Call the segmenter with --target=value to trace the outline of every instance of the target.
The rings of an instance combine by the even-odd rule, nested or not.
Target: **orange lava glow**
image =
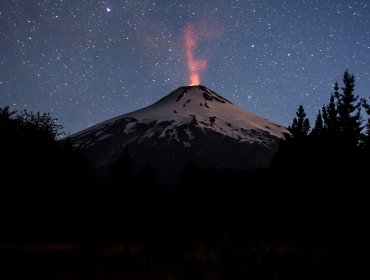
[[[196,48],[198,40],[193,31],[193,29],[191,25],[187,25],[185,29],[184,40],[185,50],[189,75],[189,82],[191,86],[200,84],[200,71],[204,71],[206,69],[207,65],[207,61],[203,59],[197,60],[194,56],[194,52]]]

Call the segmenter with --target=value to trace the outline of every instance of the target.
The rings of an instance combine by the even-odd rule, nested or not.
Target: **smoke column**
[[[189,76],[189,82],[191,86],[200,84],[200,71],[204,71],[206,69],[207,65],[207,61],[203,59],[197,60],[194,56],[194,52],[196,48],[198,39],[194,33],[193,30],[192,25],[187,25],[185,29],[184,38],[185,51]]]

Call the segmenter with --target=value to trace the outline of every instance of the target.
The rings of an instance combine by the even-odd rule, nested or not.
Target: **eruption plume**
[[[199,85],[200,83],[200,71],[204,71],[206,69],[207,65],[207,61],[203,59],[201,59],[197,60],[194,56],[194,52],[196,48],[198,39],[195,34],[194,34],[192,25],[187,25],[185,29],[184,38],[185,52],[186,54],[187,64],[189,75],[189,81],[190,85]]]

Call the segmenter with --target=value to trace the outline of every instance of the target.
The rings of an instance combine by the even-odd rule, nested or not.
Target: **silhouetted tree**
[[[323,106],[321,111],[318,112],[314,129],[307,135],[308,128],[304,124],[306,117],[302,106],[298,109],[292,125],[289,129],[294,137],[288,137],[280,144],[279,148],[272,161],[272,170],[277,170],[285,172],[286,176],[291,172],[299,176],[305,176],[307,181],[312,180],[311,184],[315,184],[320,177],[320,182],[327,182],[327,187],[322,189],[323,196],[338,195],[343,199],[347,195],[349,197],[359,191],[358,188],[355,192],[353,184],[347,184],[352,186],[353,190],[339,188],[338,186],[345,186],[345,182],[349,183],[355,178],[357,178],[369,168],[368,154],[363,151],[368,151],[370,144],[370,119],[368,121],[366,134],[362,132],[363,128],[361,125],[361,107],[365,109],[368,114],[370,113],[370,106],[367,102],[360,100],[358,96],[354,94],[355,84],[355,77],[346,70],[343,76],[343,86],[340,91],[337,81],[334,85],[334,91],[330,96],[329,103]],[[331,186],[336,189],[330,189]]]
[[[323,115],[322,113],[323,119],[323,126],[325,129],[326,134],[334,137],[338,135],[338,109],[337,107],[339,99],[339,87],[337,82],[335,82],[334,87],[334,91],[335,92],[330,95],[329,104],[325,106],[324,105],[322,109]]]
[[[360,200],[359,195],[362,191],[358,184],[354,184],[352,180],[357,180],[362,174],[366,173],[369,167],[369,160],[359,145],[362,134],[359,97],[354,94],[355,79],[353,75],[346,71],[343,77],[343,86],[340,93],[338,83],[334,83],[334,91],[330,96],[329,103],[323,106],[317,115],[315,125],[312,132],[308,134],[309,126],[305,122],[307,118],[301,105],[298,110],[289,131],[292,133],[292,137],[287,137],[281,143],[272,161],[271,170],[276,178],[293,178],[304,178],[304,182],[311,187],[307,189],[297,185],[297,179],[285,184],[300,195],[302,204],[306,201],[306,206],[312,202],[323,209],[328,208],[337,209],[340,204],[348,203],[355,209],[356,204],[350,201]],[[370,108],[366,101],[362,105],[370,114]],[[367,126],[370,131],[370,120]],[[370,144],[364,144],[367,148]]]
[[[343,84],[342,91],[339,95],[338,104],[337,103],[338,113],[338,118],[339,122],[338,124],[339,132],[345,144],[355,148],[358,145],[362,128],[361,126],[360,103],[357,102],[359,96],[354,94],[355,80],[354,75],[349,73],[347,69],[344,74],[343,79]]]
[[[12,120],[13,120],[13,117],[16,112],[15,111],[11,111],[9,110],[9,106],[5,106],[7,107],[0,107],[0,125],[3,127],[7,124]]]
[[[2,182],[1,187],[2,196],[5,200],[1,204],[0,215],[6,213],[8,218],[17,220],[20,227],[32,222],[31,227],[40,234],[47,225],[49,232],[55,227],[65,227],[54,231],[55,234],[60,234],[73,227],[68,227],[65,223],[71,223],[81,215],[91,197],[85,188],[87,184],[91,193],[93,188],[89,184],[93,178],[83,157],[75,152],[67,141],[57,141],[58,136],[61,135],[61,125],[48,114],[23,111],[19,113],[12,111],[8,107],[0,108],[0,170]],[[52,219],[47,223],[47,217],[53,215]],[[10,230],[14,229],[4,226]]]
[[[316,118],[315,125],[312,131],[312,134],[320,135],[322,133],[323,129],[323,120],[320,109],[319,111]]]
[[[367,134],[363,135],[363,146],[367,152],[370,152],[370,104],[365,100],[367,99],[363,99],[362,101],[362,105],[364,108],[368,116],[368,118],[366,126],[366,133]]]
[[[51,168],[52,156],[59,146],[59,144],[56,139],[61,127],[49,114],[36,113],[24,111],[18,114],[16,111],[10,111],[8,106],[0,109],[0,130],[1,132],[0,147],[2,151],[2,157],[1,161],[3,170],[9,170],[3,175],[8,175],[14,173],[18,174],[13,180],[25,180],[27,176],[29,181],[35,178],[35,182],[40,183],[44,177],[51,174],[45,171]],[[19,173],[24,175],[20,177]]]
[[[293,137],[303,137],[307,136],[310,130],[310,124],[303,107],[304,106],[300,105],[296,113],[296,117],[293,120],[292,125],[288,127],[288,130],[292,133]]]
[[[8,132],[5,130],[10,129],[10,134],[4,135],[10,137],[35,137],[39,138],[44,137],[53,140],[55,140],[63,135],[62,129],[63,127],[58,123],[57,119],[51,117],[50,113],[30,112],[25,110],[19,113],[16,111],[10,111],[8,106],[0,109],[0,122],[1,128],[4,132]]]

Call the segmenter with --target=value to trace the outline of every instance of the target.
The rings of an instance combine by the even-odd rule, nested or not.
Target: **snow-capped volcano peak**
[[[216,101],[222,103],[228,103],[233,104],[227,100],[213,91],[206,87],[201,85],[196,85],[198,86],[186,86],[180,87],[174,91],[170,94],[160,100],[156,103],[154,104],[158,104],[170,102],[176,101],[174,102],[180,102],[185,100],[191,99],[195,101]]]
[[[208,130],[212,130],[236,139],[240,141],[255,141],[247,131],[257,129],[268,133],[279,138],[283,136],[281,132],[286,132],[286,129],[252,113],[246,111],[236,106],[226,99],[208,88],[204,86],[185,86],[177,89],[168,95],[152,105],[143,109],[121,116],[124,117],[131,117],[136,119],[140,122],[157,121],[157,122],[166,121],[174,121],[171,126],[177,126],[182,124],[191,123]]]
[[[141,165],[146,161],[153,162],[154,159],[162,158],[162,166],[158,167],[164,172],[171,165],[178,165],[178,162],[196,162],[202,166],[208,166],[234,168],[252,168],[268,166],[279,140],[287,130],[283,127],[275,124],[255,114],[241,109],[205,86],[187,86],[179,88],[150,106],[106,121],[84,130],[69,137],[75,147],[93,154],[94,162],[98,165],[109,165],[122,155],[124,148],[128,146],[131,152],[136,154],[136,159]]]

